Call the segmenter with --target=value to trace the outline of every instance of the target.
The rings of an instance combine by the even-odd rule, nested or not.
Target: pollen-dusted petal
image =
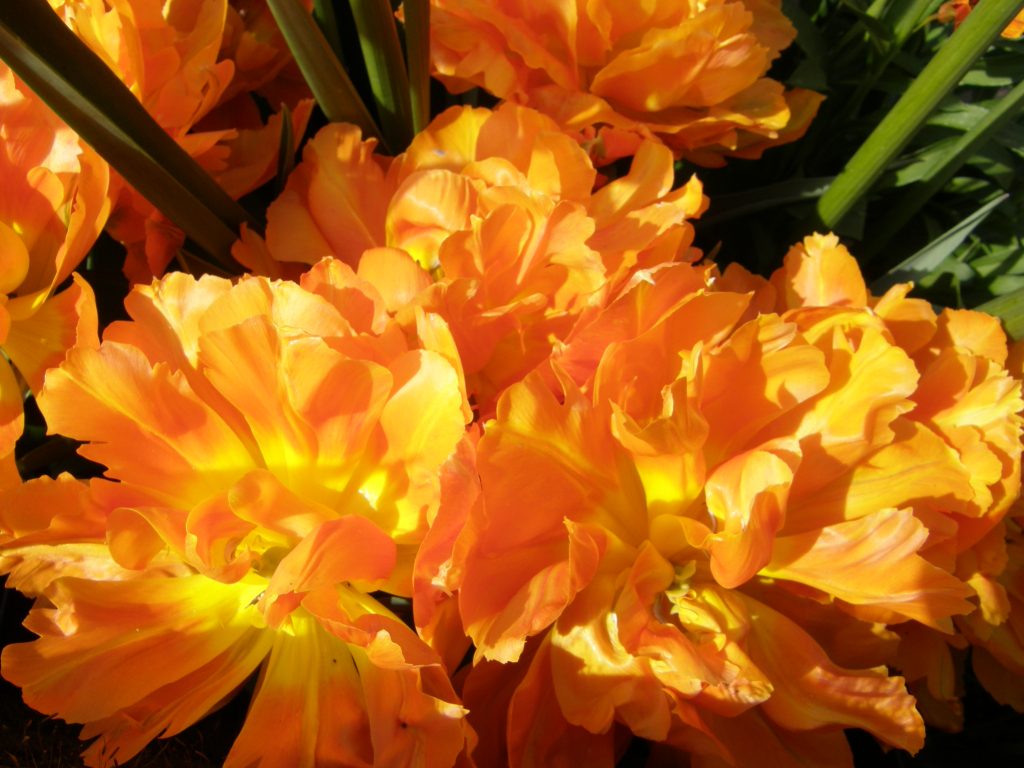
[[[751,636],[749,646],[752,659],[766,672],[774,687],[773,695],[761,707],[771,720],[785,728],[801,731],[827,726],[859,727],[869,731],[890,745],[916,752],[924,743],[924,726],[901,677],[890,677],[884,669],[846,670],[832,663],[818,644],[797,625],[781,614],[750,598],[743,598],[750,615]]]
[[[83,455],[108,466],[108,476],[152,489],[172,499],[201,499],[228,479],[232,481],[253,466],[253,458],[216,412],[196,397],[182,376],[161,363],[153,367],[135,347],[108,342],[98,349],[78,348],[71,351],[64,366],[51,372],[38,399],[50,430],[91,443],[79,449]]]
[[[637,736],[658,741],[663,740],[668,733],[671,717],[669,703],[663,692],[662,683],[653,673],[649,659],[630,652],[623,644],[619,634],[620,615],[612,610],[615,585],[606,577],[587,588],[556,623],[545,645],[549,646],[551,683],[564,716],[568,721],[593,733],[606,733],[612,728],[617,715]]]
[[[457,703],[451,686],[436,657],[432,657],[429,665],[416,668],[410,665],[389,668],[375,663],[374,655],[362,649],[353,648],[352,653],[364,690],[365,705],[368,714],[376,764],[406,764],[411,761],[426,768],[445,768],[453,764],[464,748],[467,736],[465,721],[466,710]],[[375,639],[389,641],[378,633]],[[408,631],[399,625],[396,630]]]
[[[973,607],[966,599],[973,591],[961,581],[917,554],[929,533],[909,509],[884,509],[859,519],[824,527],[818,531],[776,538],[771,560],[761,575],[807,584],[851,604],[878,607],[940,629],[949,626],[948,616],[970,612]]]

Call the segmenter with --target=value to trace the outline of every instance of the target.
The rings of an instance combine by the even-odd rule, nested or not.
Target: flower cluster
[[[528,3],[463,0],[432,0],[432,61],[437,76],[456,89],[478,86],[500,98],[526,104],[552,116],[566,129],[577,133],[602,164],[633,153],[643,138],[656,138],[683,157],[703,165],[719,166],[724,156],[759,158],[765,149],[796,140],[805,133],[823,97],[805,89],[786,91],[780,83],[765,76],[772,61],[795,40],[796,30],[781,11],[781,0],[711,0],[704,2],[657,0],[643,4],[540,0]]]
[[[126,317],[98,332],[95,299],[76,269],[104,227],[128,246],[130,274],[162,273],[182,237],[6,70],[0,70],[0,163],[13,184],[0,192],[0,573],[36,603],[25,624],[38,638],[3,649],[2,671],[35,710],[81,725],[88,766],[123,765],[155,739],[175,736],[243,690],[252,699],[226,766],[613,766],[635,738],[656,743],[655,758],[696,766],[852,766],[844,728],[862,728],[888,747],[919,751],[927,722],[954,729],[962,723],[955,667],[968,647],[976,677],[999,700],[1024,711],[1024,517],[1016,505],[1021,483],[1024,346],[1010,346],[998,320],[974,310],[938,310],[900,283],[877,297],[836,235],[811,234],[792,247],[769,277],[717,264],[694,246],[694,224],[709,206],[699,179],[677,176],[678,157],[712,165],[800,137],[820,97],[784,88],[764,73],[795,33],[775,0],[625,3],[434,2],[434,65],[447,82],[472,82],[507,100],[493,108],[454,106],[438,114],[402,153],[387,157],[353,125],[329,123],[314,133],[266,214],[265,231],[243,230],[232,254],[248,274],[226,277],[173,272],[135,284],[125,300]],[[68,25],[109,63],[162,126],[238,197],[273,174],[282,114],[251,116],[252,98],[301,106],[290,59],[264,3],[49,0]],[[51,432],[72,439],[103,476],[21,478],[14,460],[28,390]],[[309,103],[291,113],[301,134]]]

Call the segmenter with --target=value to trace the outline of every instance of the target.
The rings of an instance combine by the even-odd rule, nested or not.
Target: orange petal
[[[784,522],[786,504],[795,466],[799,463],[799,450],[795,441],[780,441],[779,444],[741,454],[722,465],[708,478],[705,488],[708,512],[717,524],[706,543],[711,555],[711,570],[719,584],[727,588],[735,588],[750,578],[772,559],[776,534]]]
[[[863,307],[867,305],[867,289],[856,260],[834,234],[823,235],[815,233],[792,247],[786,255],[783,267],[773,275],[772,281],[778,289],[785,308],[835,306]]]
[[[411,304],[432,284],[430,275],[406,253],[397,249],[383,248],[376,248],[365,251],[360,259],[357,272],[358,276],[372,285],[378,290],[383,298],[388,311],[394,313],[404,306]]]
[[[770,565],[761,573],[770,577],[790,580],[809,585],[852,604],[878,607],[941,629],[949,626],[948,616],[970,612],[974,607],[964,599],[972,595],[972,590],[947,572],[933,565],[917,554],[929,533],[909,509],[879,511],[859,519],[828,526],[820,530],[776,539]]]
[[[0,356],[0,490],[17,486],[21,482],[15,462],[15,446],[24,429],[23,397],[21,388],[8,361]],[[0,313],[4,308],[0,307]]]
[[[561,710],[558,697],[554,691],[550,644],[545,639],[536,653],[523,680],[516,689],[509,703],[507,726],[509,768],[528,768],[535,765],[585,765],[597,768],[611,768],[615,763],[615,730],[609,729],[601,733],[594,733],[568,722]]]
[[[847,670],[834,665],[816,642],[791,620],[750,598],[744,598],[751,617],[750,654],[755,663],[766,672],[774,688],[773,695],[760,707],[769,718],[782,727],[797,731],[804,731],[825,726],[858,727],[869,731],[890,745],[916,752],[924,743],[924,726],[901,677],[890,677],[884,668],[861,670]]]
[[[180,374],[173,373],[164,365],[151,366],[139,350],[118,343],[106,343],[98,349],[75,348],[61,368],[51,371],[38,401],[51,430],[92,444],[81,447],[80,453],[107,466],[109,476],[144,487],[171,499],[181,500],[184,508],[222,488],[226,478],[231,482],[253,466],[253,458],[216,412],[196,397]]]
[[[71,722],[92,722],[110,718],[137,705],[167,686],[182,680],[220,658],[242,652],[249,666],[217,680],[213,694],[206,688],[207,702],[214,705],[250,673],[260,657],[245,653],[244,648],[265,643],[264,634],[243,617],[247,609],[255,619],[255,609],[247,606],[261,589],[258,584],[221,585],[202,576],[142,577],[124,581],[96,582],[69,578],[58,580],[47,595],[57,609],[39,607],[30,614],[25,626],[42,637],[32,642],[8,646],[3,653],[4,677],[22,687],[26,703],[47,714],[55,714]],[[180,716],[194,722],[209,710],[185,710]],[[188,690],[178,689],[183,699],[188,700]],[[109,752],[117,746],[104,738]]]
[[[76,346],[98,347],[98,324],[94,294],[88,283],[76,274],[71,287],[43,302],[34,312],[23,318],[14,316],[7,339],[4,343],[4,350],[35,392],[41,391],[45,371],[62,363],[68,350]]]
[[[318,588],[347,581],[377,582],[388,578],[395,566],[396,550],[392,539],[368,519],[351,515],[323,523],[288,552],[278,565],[261,600],[270,626],[277,627],[300,602],[305,594]]]

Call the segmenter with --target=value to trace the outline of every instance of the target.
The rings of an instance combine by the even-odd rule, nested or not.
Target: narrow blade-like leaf
[[[404,0],[405,34],[411,101],[412,119],[414,133],[418,133],[426,127],[430,118],[430,0]]]
[[[21,0],[17,3],[0,3],[0,56],[14,72],[137,190],[213,258],[229,264],[229,253],[239,226],[250,219],[244,210],[159,126],[117,76],[70,31],[44,0]]]
[[[358,33],[360,44],[383,133],[389,146],[396,152],[406,147],[413,136],[412,125],[409,83],[390,0],[349,0]]]
[[[941,100],[959,81],[975,61],[1001,32],[1022,6],[1021,0],[983,0],[961,26],[952,35],[854,155],[818,204],[818,214],[824,226],[833,229],[867,192],[895,156],[903,149]]]
[[[966,239],[970,234],[991,212],[1008,198],[1008,194],[1002,194],[984,205],[962,221],[942,234],[916,253],[909,257],[872,283],[872,290],[880,294],[896,283],[920,280],[942,264]]]
[[[828,188],[834,177],[816,177],[789,180],[742,192],[716,196],[713,210],[700,219],[700,226],[722,223],[762,211],[819,198]]]
[[[869,245],[872,253],[876,252],[907,224],[916,213],[937,193],[944,187],[962,165],[1024,108],[1024,81],[1021,81],[990,109],[986,111],[983,117],[950,146],[928,171],[926,177],[918,184],[907,189],[895,207],[889,209],[879,225],[872,228],[872,239]]]
[[[295,60],[322,110],[331,122],[349,122],[360,127],[366,137],[381,137],[380,132],[344,69],[311,15],[298,0],[267,0],[268,5],[290,49]]]

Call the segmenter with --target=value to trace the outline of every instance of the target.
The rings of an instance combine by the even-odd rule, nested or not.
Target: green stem
[[[941,100],[959,81],[978,57],[982,54],[1022,7],[1020,0],[981,0],[970,16],[943,46],[854,155],[829,189],[819,201],[817,209],[821,222],[827,228],[835,228],[843,218],[867,193],[872,185],[915,134]]]
[[[0,57],[49,107],[103,157],[131,185],[211,257],[223,265],[231,265],[230,249],[237,237],[237,229],[244,221],[253,224],[245,210],[165,132],[106,64],[69,30],[44,0],[20,0],[16,3],[0,3]]]
[[[1024,106],[1024,80],[996,103],[976,125],[962,135],[945,154],[942,160],[923,181],[908,188],[894,208],[889,209],[879,225],[872,227],[872,240],[866,244],[871,253],[876,253],[898,232],[902,230],[915,214],[950,181],[965,161],[1017,115]],[[862,251],[862,257],[868,253]]]
[[[361,48],[384,137],[392,150],[396,152],[407,146],[412,137],[412,123],[409,82],[390,0],[349,0],[358,33]]]
[[[299,0],[267,0],[268,5],[301,71],[323,112],[331,122],[349,122],[362,128],[364,136],[380,138],[381,134],[373,119],[334,52],[312,17]]]
[[[342,61],[342,48],[335,9],[333,0],[314,0],[313,7],[313,16],[329,44],[336,57]]]
[[[409,75],[413,130],[417,134],[426,127],[430,120],[430,0],[404,0],[405,34]]]

